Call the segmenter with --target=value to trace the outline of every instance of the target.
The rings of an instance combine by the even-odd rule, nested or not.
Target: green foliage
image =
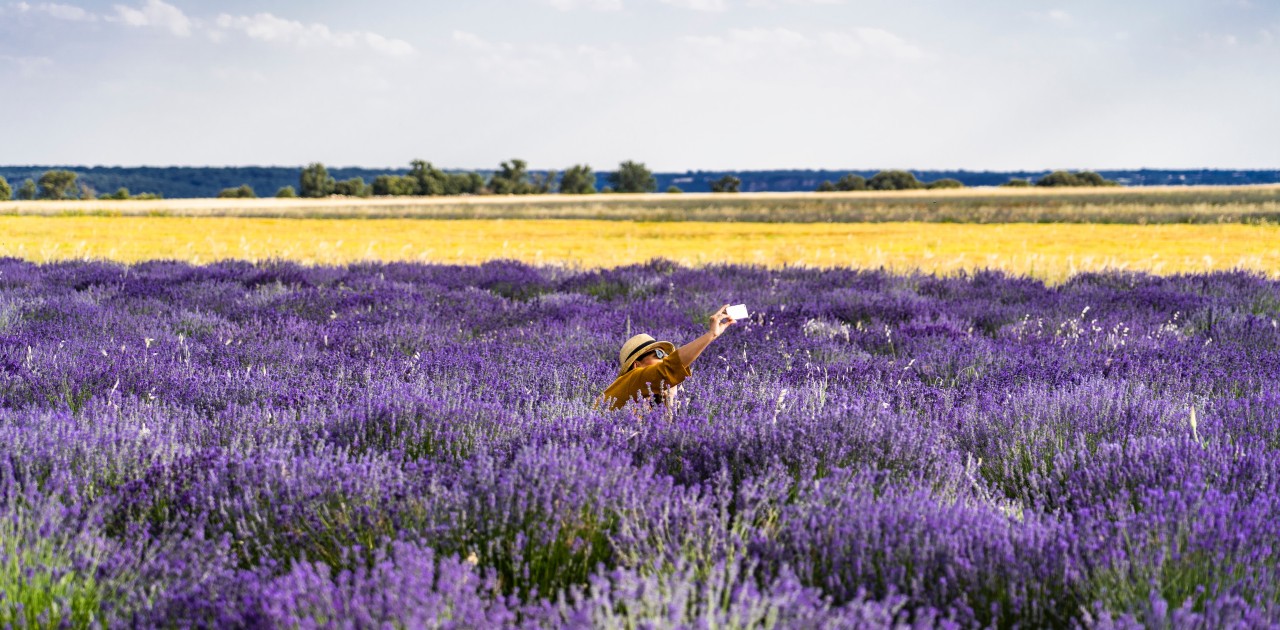
[[[257,198],[255,191],[248,184],[242,184],[241,186],[233,188],[226,188],[219,192],[218,198]]]
[[[678,194],[683,193],[683,190],[678,187],[678,186],[672,185],[666,189],[666,193],[673,194]]]
[[[613,188],[610,186],[606,186],[600,190],[601,194],[611,194],[615,192]]]
[[[1000,187],[1030,187],[1031,185],[1030,181],[1026,179],[1018,178],[1012,178],[1004,183],[1000,184]]]
[[[17,200],[34,200],[37,195],[37,188],[35,182],[28,177],[19,188],[16,193]]]
[[[730,175],[726,175],[711,182],[710,187],[712,193],[735,193],[739,192],[741,184],[741,179],[735,176]]]
[[[815,190],[817,192],[836,192],[836,187],[832,182],[828,180],[824,180]]]
[[[834,184],[833,189],[840,191],[862,191],[868,189],[867,181],[863,176],[851,173],[843,176]]]
[[[446,195],[461,195],[466,194],[473,195],[485,192],[485,183],[484,179],[480,174],[472,172],[462,173],[446,174],[444,185]]]
[[[1076,173],[1061,170],[1052,172],[1036,181],[1034,185],[1045,187],[1093,187],[1114,186],[1118,184],[1111,180],[1107,180],[1097,173],[1090,171],[1083,171]]]
[[[372,185],[372,194],[379,196],[407,196],[417,194],[417,180],[410,176],[384,175],[379,175],[375,179]]]
[[[113,193],[101,196],[100,199],[107,200],[128,200],[132,198],[129,190],[125,187],[120,187]]]
[[[284,186],[277,191],[275,195],[276,198],[296,198],[297,194],[295,190],[292,186]]]
[[[889,170],[877,173],[867,183],[868,188],[872,190],[910,190],[923,188],[923,184],[910,172],[899,170]]]
[[[355,177],[335,183],[334,194],[352,197],[366,197],[370,196],[370,188],[361,177]]]
[[[566,170],[560,181],[559,190],[560,194],[596,194],[596,177],[589,165],[575,165]]]
[[[10,200],[14,192],[13,191],[9,183],[0,175],[0,201]]]
[[[415,190],[413,194],[424,196],[438,196],[446,194],[446,182],[448,178],[444,172],[436,168],[429,162],[420,159],[411,161],[410,173],[406,176],[414,182]]]
[[[613,190],[622,193],[639,193],[656,191],[657,182],[652,173],[644,164],[628,160],[621,163],[617,171],[609,175],[608,179]]]
[[[65,170],[50,170],[41,175],[38,183],[39,189],[39,199],[58,200],[76,198],[78,194],[76,183],[77,175],[73,172]]]
[[[0,627],[92,627],[100,614],[104,598],[104,587],[95,580],[92,552],[83,541],[71,540],[64,534],[45,535],[29,518],[7,514],[0,521]]]
[[[316,198],[326,197],[333,194],[336,183],[322,163],[316,162],[310,164],[302,170],[300,177],[300,185],[301,197]]]
[[[524,160],[514,159],[509,162],[502,162],[499,170],[492,175],[489,184],[489,189],[495,194],[532,194],[538,191],[528,180],[527,164]]]
[[[958,180],[951,178],[943,178],[929,183],[926,187],[929,189],[951,189],[964,188],[964,184]]]
[[[531,176],[531,188],[534,194],[547,194],[555,192],[557,174],[555,170],[549,170],[543,173],[538,173]]]

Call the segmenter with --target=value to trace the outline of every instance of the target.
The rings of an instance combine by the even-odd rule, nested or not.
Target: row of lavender
[[[492,626],[995,626],[1261,625],[1280,621],[1280,283],[1241,273],[1166,278],[1121,274],[1079,276],[1061,287],[986,272],[952,279],[861,271],[718,267],[687,269],[660,262],[608,271],[569,271],[498,262],[475,267],[385,264],[313,269],[289,264],[67,263],[39,266],[9,258],[0,268],[0,624],[143,626]],[[755,311],[700,357],[677,410],[600,412],[594,399],[612,378],[617,347],[633,331],[684,342],[700,332],[708,312],[731,300]]]

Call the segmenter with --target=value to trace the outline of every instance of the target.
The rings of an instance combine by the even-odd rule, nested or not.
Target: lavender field
[[[1059,287],[991,272],[947,278],[868,271],[677,266],[662,261],[605,271],[573,271],[497,262],[467,268],[394,263],[311,268],[291,264],[33,263],[0,258],[0,625],[139,627],[975,627],[1259,627],[1280,623],[1280,282],[1242,273],[1162,277],[1119,273],[1077,276]],[[682,343],[703,332],[707,315],[728,302],[746,302],[754,315],[730,328],[694,365],[677,409],[601,411],[593,403],[615,374],[618,346],[637,331]]]

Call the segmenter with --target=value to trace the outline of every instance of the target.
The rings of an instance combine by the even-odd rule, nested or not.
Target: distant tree
[[[384,175],[379,175],[375,179],[372,185],[372,194],[379,196],[408,196],[417,194],[417,190],[418,181],[410,176]]]
[[[735,176],[730,175],[726,175],[710,182],[710,190],[714,193],[738,193],[741,185],[741,179]]]
[[[444,172],[436,168],[429,162],[418,159],[412,161],[410,171],[407,177],[411,178],[415,183],[415,194],[423,196],[437,196],[446,194],[446,183],[447,177]]]
[[[679,194],[684,193],[682,189],[675,185],[670,185],[665,192],[671,194]]]
[[[1096,172],[1086,171],[1075,173],[1060,170],[1051,173],[1037,180],[1034,185],[1044,187],[1078,187],[1101,186],[1114,186],[1118,184],[1114,181],[1107,180]]]
[[[75,198],[77,192],[76,181],[77,177],[76,173],[65,170],[52,170],[44,172],[39,179],[39,198],[44,199],[57,200]]]
[[[867,180],[863,177],[856,174],[850,173],[841,177],[834,185],[834,189],[840,191],[862,191],[867,189]]]
[[[601,194],[611,194],[615,192],[614,189],[610,186],[604,186],[600,191]]]
[[[97,198],[96,190],[85,182],[80,182],[78,198],[85,200],[93,200]]]
[[[888,171],[882,171],[873,176],[867,183],[868,188],[874,190],[906,190],[923,188],[923,184],[917,180],[915,176],[910,172],[899,170],[890,170]]]
[[[928,189],[951,189],[964,188],[964,184],[958,180],[951,178],[942,178],[926,184]]]
[[[0,201],[6,201],[12,198],[13,191],[9,183],[0,175]]]
[[[100,199],[109,200],[128,200],[132,198],[129,190],[125,187],[120,187],[114,192],[100,197]]]
[[[549,170],[545,172],[531,175],[530,189],[533,194],[548,194],[556,191],[557,183],[557,172],[554,170]]]
[[[560,194],[591,194],[596,193],[595,185],[596,177],[589,165],[575,165],[566,170],[560,180],[559,189]]]
[[[613,190],[622,193],[639,193],[656,191],[657,181],[648,168],[642,163],[629,161],[622,162],[616,172],[610,174],[608,178]]]
[[[34,200],[37,196],[37,188],[36,183],[30,178],[26,178],[15,194],[18,200]]]
[[[485,191],[485,183],[484,179],[480,174],[472,172],[445,174],[444,186],[446,195],[469,195],[480,194]]]
[[[296,198],[297,194],[294,188],[289,185],[287,185],[277,190],[275,197],[278,198]]]
[[[304,168],[300,176],[300,193],[302,197],[313,198],[326,197],[333,194],[336,183],[334,178],[330,176],[325,166],[321,163],[315,162]]]
[[[218,198],[258,198],[252,187],[247,184],[242,184],[241,186],[233,188],[225,188],[218,193]]]
[[[355,177],[335,183],[334,194],[351,197],[368,197],[370,194],[370,190],[361,177]]]
[[[1087,186],[1103,187],[1110,186],[1118,186],[1117,182],[1112,180],[1108,180],[1102,177],[1099,173],[1091,171],[1082,171],[1075,174],[1077,179],[1082,185]]]
[[[1002,187],[1027,187],[1031,186],[1030,180],[1019,178],[1011,178],[1011,179],[999,185]]]
[[[817,192],[833,192],[837,190],[835,186],[832,182],[828,180],[824,180],[815,190]]]
[[[502,162],[499,170],[492,175],[488,187],[495,194],[529,194],[535,191],[528,181],[527,164],[524,160],[514,159],[509,162]]]

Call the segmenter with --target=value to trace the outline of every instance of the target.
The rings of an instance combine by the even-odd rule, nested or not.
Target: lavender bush
[[[495,261],[475,268],[382,263],[312,269],[292,264],[66,263],[39,265],[6,258],[0,268],[0,623],[17,627],[866,627],[1254,627],[1280,621],[1280,283],[1244,273],[1167,277],[1115,273],[1078,276],[1060,287],[991,272],[947,278],[866,271],[732,267],[682,268],[662,261],[607,271],[575,271]],[[603,411],[593,403],[612,378],[617,346],[634,331],[682,342],[699,333],[706,314],[728,301],[748,303],[754,313],[709,348],[684,386],[678,411]]]

